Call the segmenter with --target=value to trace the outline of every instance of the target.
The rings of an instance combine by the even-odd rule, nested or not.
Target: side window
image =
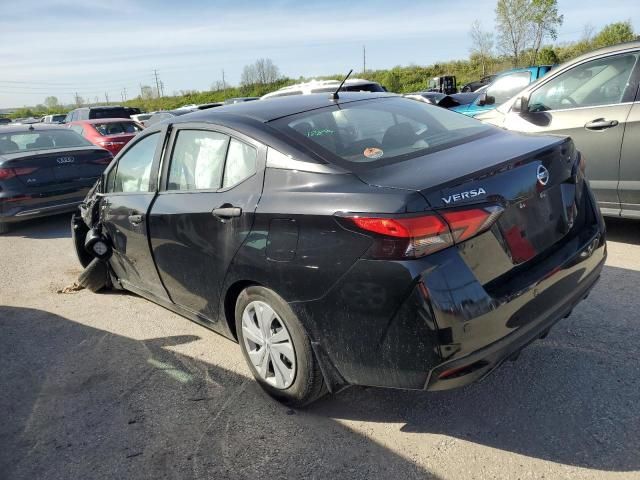
[[[157,132],[146,137],[131,147],[119,160],[115,172],[114,183],[107,179],[107,191],[131,193],[136,192],[147,192],[151,191],[150,184],[151,170],[158,140],[160,136]],[[111,177],[114,171],[113,169],[108,176]]]
[[[214,132],[199,130],[180,130],[177,135],[172,155],[167,190],[214,190],[219,189],[221,185],[225,158],[230,138],[226,135]]]
[[[81,135],[83,134],[83,127],[79,125],[72,125],[70,128],[74,131]]]
[[[640,54],[636,53],[630,53],[603,58],[581,64],[559,75],[546,83],[532,93],[529,100],[529,110],[533,112],[568,109],[572,108],[614,104],[622,102],[626,91],[629,86],[629,79]]]
[[[231,187],[238,184],[255,173],[257,168],[257,152],[255,148],[232,138],[230,141],[224,173],[223,188]]]
[[[531,80],[531,74],[528,70],[521,72],[517,72],[499,77],[486,90],[487,97],[492,97],[494,100],[492,104],[498,105],[503,103],[528,86]]]

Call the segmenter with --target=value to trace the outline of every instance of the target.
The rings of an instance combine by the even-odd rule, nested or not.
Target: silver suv
[[[604,215],[617,216],[640,219],[640,40],[593,51],[568,62],[553,70],[539,81],[532,84],[493,111],[476,116],[480,120],[510,130],[535,133],[554,133],[571,136],[577,147],[586,157],[588,178]]]

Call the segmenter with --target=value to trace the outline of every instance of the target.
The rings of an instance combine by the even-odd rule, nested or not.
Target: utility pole
[[[367,72],[366,71],[366,49],[364,45],[363,45],[362,49],[363,57],[363,73]]]
[[[157,91],[157,96],[160,97],[160,86],[158,76],[158,74],[157,70],[154,69],[155,83],[156,83]]]
[[[95,104],[97,105],[99,102],[99,97],[97,96],[95,96]]]
[[[163,81],[160,81],[161,96],[164,97],[164,85]]]
[[[140,82],[140,97],[142,100],[143,96],[143,86]]]
[[[107,92],[105,92],[105,100],[107,105],[109,105],[109,97]]]
[[[223,97],[226,101],[226,87],[225,78],[224,69],[222,69],[222,74],[223,92]]]
[[[125,86],[123,89],[123,101],[126,101],[127,99],[127,90]]]

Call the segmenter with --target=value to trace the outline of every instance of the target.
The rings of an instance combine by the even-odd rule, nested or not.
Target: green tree
[[[540,51],[538,55],[538,63],[544,65],[551,65],[556,64],[560,62],[559,58],[555,51],[553,47],[549,46],[544,46]]]
[[[511,57],[514,68],[519,66],[522,52],[526,49],[529,37],[531,33],[530,18],[530,0],[498,0],[496,7],[496,21],[498,33],[498,47],[503,53]]]
[[[608,24],[593,38],[592,44],[594,48],[603,47],[634,40],[636,37],[630,20]]]
[[[544,40],[549,39],[557,40],[558,30],[563,22],[563,15],[558,14],[557,0],[531,0],[528,11],[531,33],[531,50],[532,48],[531,62],[532,66],[537,63],[537,57]]]
[[[472,40],[472,46],[470,50],[472,56],[476,56],[480,63],[483,77],[486,73],[487,68],[491,59],[494,43],[493,33],[488,31],[483,31],[479,20],[475,20],[472,24],[470,32],[470,36]]]
[[[53,96],[47,96],[44,101],[44,103],[49,110],[53,110],[58,108],[59,107],[59,103],[57,97]]]

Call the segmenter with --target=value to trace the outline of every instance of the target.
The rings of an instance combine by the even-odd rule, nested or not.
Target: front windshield
[[[468,141],[491,132],[492,128],[468,117],[440,108],[403,98],[393,97],[368,101],[353,102],[304,113],[274,121],[275,126],[305,143],[330,161],[337,163],[372,165],[386,164],[422,155]]]
[[[523,71],[519,72],[516,72],[502,76],[497,79],[486,88],[487,100],[492,100],[486,104],[495,105],[499,105],[505,102],[529,85],[531,77],[531,73],[528,71]]]

